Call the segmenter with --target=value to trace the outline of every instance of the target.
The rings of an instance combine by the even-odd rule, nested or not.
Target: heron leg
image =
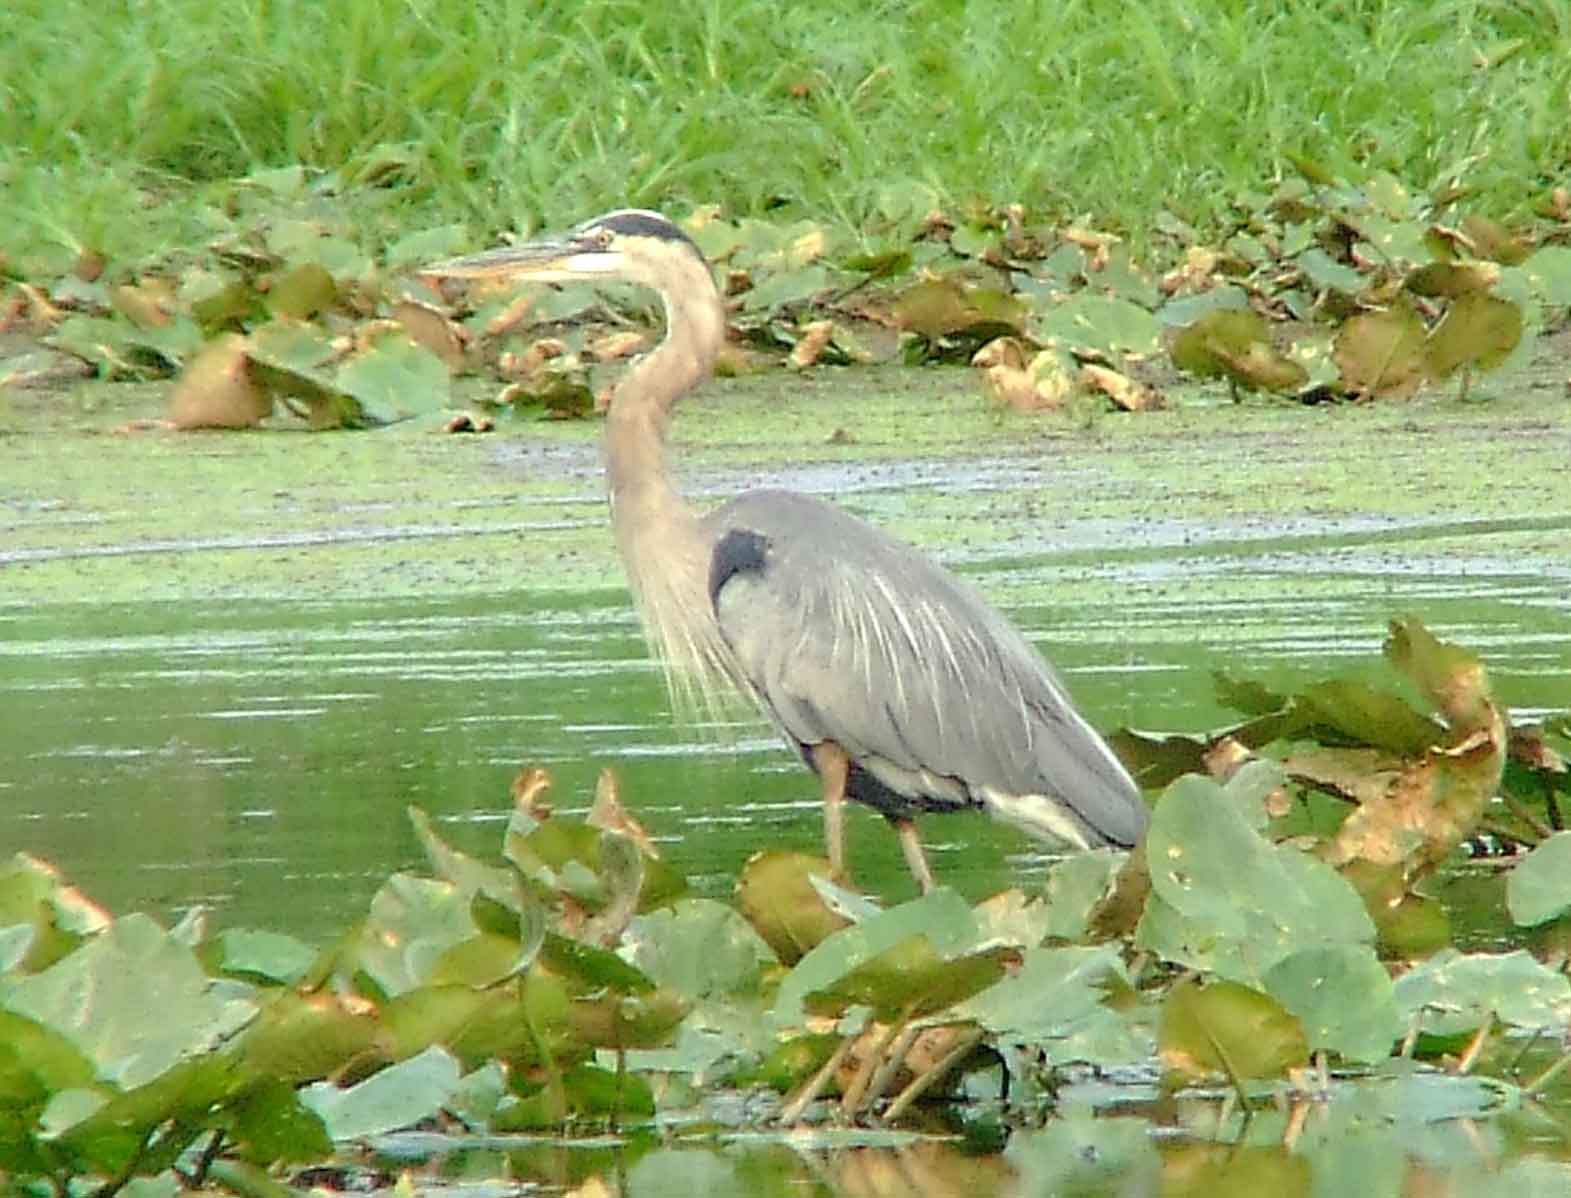
[[[897,833],[906,862],[921,891],[925,895],[933,891],[935,884],[933,876],[914,821],[903,818],[893,818],[892,822]]]
[[[823,790],[825,843],[833,880],[844,883],[849,881],[845,860],[845,843],[844,820],[847,784],[849,775],[850,761],[843,749],[833,741],[824,741],[812,746],[809,750],[814,768],[820,777]]]

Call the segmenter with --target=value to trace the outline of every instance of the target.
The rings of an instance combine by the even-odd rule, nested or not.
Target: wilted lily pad
[[[1428,368],[1425,326],[1419,316],[1407,304],[1397,304],[1388,309],[1360,314],[1344,323],[1336,336],[1334,354],[1344,388],[1354,393],[1367,396],[1402,395],[1411,393],[1422,382]]]

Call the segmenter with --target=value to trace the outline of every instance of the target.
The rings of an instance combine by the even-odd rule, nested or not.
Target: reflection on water
[[[699,891],[724,895],[745,858],[763,845],[819,845],[815,783],[760,724],[678,729],[622,593],[535,593],[357,602],[226,602],[0,608],[0,845],[45,856],[111,909],[173,913],[196,902],[214,906],[219,919],[324,937],[355,919],[383,876],[420,860],[403,808],[421,804],[463,848],[494,855],[514,773],[525,764],[550,766],[559,810],[585,807],[602,765],[622,771],[625,796]],[[1141,551],[1086,549],[1084,536],[1064,551],[956,560],[1051,654],[1096,724],[1196,730],[1230,718],[1212,699],[1210,672],[1220,667],[1284,686],[1340,668],[1385,679],[1377,651],[1389,616],[1407,611],[1486,654],[1501,692],[1520,714],[1537,715],[1571,706],[1571,571],[1512,552],[1514,529],[1486,528],[1447,558],[1425,530],[1331,528],[1316,552],[1307,528],[1286,539],[1152,537]],[[1038,849],[976,816],[929,818],[924,827],[940,877],[978,898],[1044,867]],[[910,889],[894,840],[871,815],[852,824],[852,858],[859,880],[898,896]]]
[[[1169,1198],[1356,1196],[1360,1198],[1459,1198],[1571,1192],[1571,1164],[1521,1153],[1548,1121],[1517,1113],[1482,1123],[1463,1118],[1392,1117],[1362,1124],[1357,1118],[1358,1097],[1349,1091],[1327,1103],[1314,1102],[1296,1116],[1268,1110],[1213,1142],[1207,1128],[1128,1117],[1095,1119],[1071,1112],[1040,1128],[1016,1130],[1001,1149],[984,1150],[964,1134],[925,1139],[897,1132],[840,1130],[719,1134],[722,1145],[663,1143],[653,1135],[566,1144],[542,1141],[462,1149],[442,1156],[434,1137],[394,1136],[385,1141],[382,1161],[398,1169],[414,1165],[420,1186],[456,1195],[499,1178],[554,1193],[651,1198],[731,1198],[735,1196],[820,1195],[838,1198],[1040,1198],[1044,1196],[1159,1195]],[[1197,1118],[1214,1122],[1215,1103]]]

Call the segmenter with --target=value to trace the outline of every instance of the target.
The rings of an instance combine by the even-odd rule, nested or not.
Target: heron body
[[[666,460],[666,434],[674,403],[708,376],[725,336],[724,306],[700,251],[677,226],[651,211],[623,210],[590,220],[567,237],[482,253],[433,267],[430,273],[454,276],[521,275],[548,282],[600,278],[642,283],[661,295],[666,315],[666,339],[622,377],[607,417],[606,450],[613,528],[646,631],[676,690],[709,700],[730,686],[752,699],[821,778],[829,859],[836,873],[845,873],[843,807],[847,798],[875,808],[896,826],[910,868],[924,891],[934,884],[912,818],[920,813],[978,809],[1043,841],[1078,849],[1136,843],[1146,826],[1149,811],[1125,769],[1075,707],[1055,673],[1026,640],[971,588],[914,549],[828,503],[782,489],[751,490],[702,515],[677,493]]]

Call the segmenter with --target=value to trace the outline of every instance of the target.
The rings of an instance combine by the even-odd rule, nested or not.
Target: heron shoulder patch
[[[769,541],[767,537],[751,529],[733,528],[728,530],[719,538],[712,553],[708,581],[708,592],[711,604],[717,607],[720,591],[729,580],[739,574],[762,574],[766,566]]]

